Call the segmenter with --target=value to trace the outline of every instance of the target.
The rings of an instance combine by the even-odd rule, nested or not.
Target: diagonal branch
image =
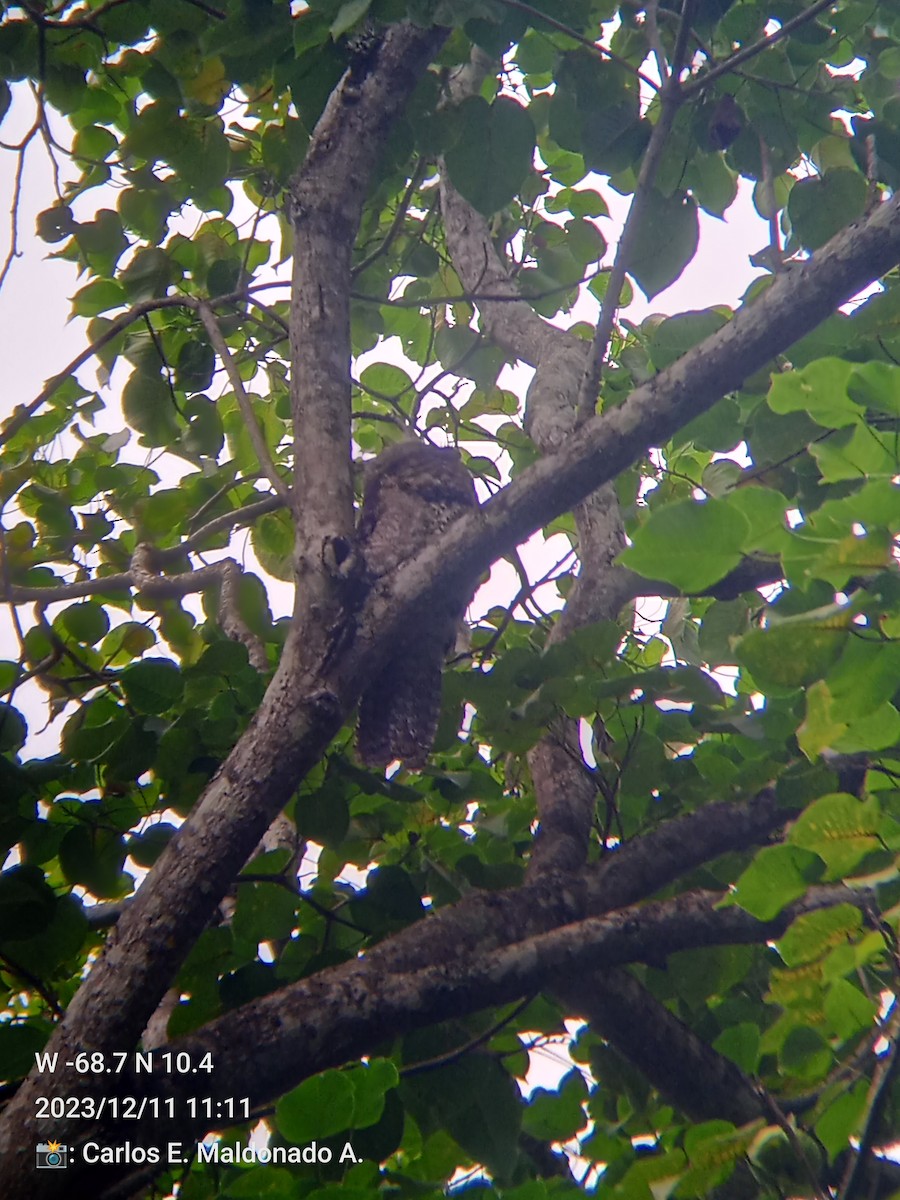
[[[718,78],[731,72],[766,49],[782,40],[795,30],[812,20],[820,13],[834,7],[834,0],[815,0],[815,2],[791,18],[782,22],[777,28],[756,42],[741,49],[703,74],[698,75],[684,85],[683,92],[685,97],[705,89]]]
[[[587,1019],[595,1031],[610,1042],[635,1065],[657,1090],[691,1118],[698,1121],[722,1118],[740,1127],[765,1114],[765,1107],[753,1084],[734,1063],[713,1049],[624,969],[619,968],[571,978],[556,990],[567,1005]]]
[[[212,1053],[217,1067],[209,1086],[213,1095],[247,1095],[252,1109],[268,1102],[307,1077],[369,1052],[384,1039],[514,1000],[550,986],[568,986],[588,972],[608,971],[628,963],[664,958],[668,953],[705,946],[763,943],[779,936],[801,915],[848,902],[848,891],[841,885],[816,888],[766,923],[735,907],[722,908],[720,892],[694,891],[669,899],[575,922],[490,950],[476,946],[471,953],[412,969],[402,969],[393,958],[388,944],[248,1003],[166,1046],[172,1054],[188,1054],[192,1062]],[[731,1114],[756,1116],[745,1083],[743,1096],[728,1106]],[[170,1075],[154,1081],[163,1095],[177,1094],[186,1083]],[[202,1116],[180,1128],[183,1140],[202,1125]],[[253,1070],[248,1070],[246,1046],[254,1045]],[[851,902],[864,905],[867,896],[850,892]],[[74,1136],[79,1140],[94,1136],[82,1126]]]
[[[853,296],[896,265],[900,257],[900,198],[899,194],[837,235],[812,258],[793,265],[772,282],[765,292],[740,309],[729,323],[634,391],[621,406],[591,419],[561,449],[540,459],[474,513],[459,520],[438,541],[402,568],[390,585],[374,594],[362,622],[380,621],[399,597],[431,595],[457,575],[482,570],[514,542],[519,542],[639,460],[649,447],[658,445],[784,351]]]

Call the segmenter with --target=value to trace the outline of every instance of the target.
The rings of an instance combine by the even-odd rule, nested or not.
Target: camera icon
[[[65,1169],[68,1164],[68,1147],[52,1140],[46,1143],[37,1143],[36,1148],[36,1167],[40,1169]]]

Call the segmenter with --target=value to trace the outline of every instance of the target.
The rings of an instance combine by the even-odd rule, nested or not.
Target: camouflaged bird
[[[455,449],[443,449],[421,442],[406,442],[389,447],[368,465],[357,540],[370,583],[382,579],[426,547],[460,516],[478,504],[473,481]],[[384,767],[393,760],[402,760],[407,769],[422,769],[431,750],[440,714],[442,666],[474,586],[463,585],[442,596],[439,604],[430,603],[411,617],[404,637],[385,666],[362,695],[359,712],[357,746],[361,760],[368,766]]]

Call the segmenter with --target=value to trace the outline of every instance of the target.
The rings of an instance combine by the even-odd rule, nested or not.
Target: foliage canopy
[[[18,649],[0,663],[0,829],[8,859],[0,880],[1,1187],[5,1196],[171,1194],[182,1197],[428,1194],[465,1185],[520,1200],[590,1188],[611,1199],[892,1194],[900,1173],[876,1154],[896,1135],[900,882],[900,579],[897,574],[900,262],[900,20],[890,4],[829,2],[521,0],[44,0],[2,7],[0,120],[33,109],[24,137],[3,144],[18,169],[40,143],[60,169],[36,235],[81,273],[71,313],[85,322],[85,351],[53,375],[35,399],[18,397],[0,433],[2,590]],[[361,769],[353,751],[354,703],[411,616],[453,578],[473,578],[502,558],[518,573],[518,593],[482,606],[445,680],[443,719],[429,768],[384,776]],[[352,542],[358,461],[411,434],[459,446],[486,502],[389,580],[362,590]],[[634,287],[652,300],[693,262],[703,222],[727,216],[742,186],[770,230],[739,313],[718,302],[713,278],[706,309],[628,319]],[[231,1164],[262,1116],[273,1147],[329,1146],[333,1161]],[[572,1066],[552,1088],[525,1089],[529,1050],[569,1031]],[[90,1163],[85,1144],[159,1145],[181,1139],[186,1161]],[[213,1063],[210,1074],[134,1073],[137,1045]],[[37,759],[27,741],[37,687],[61,729],[59,753]],[[68,1172],[34,1172],[33,1145],[49,1133],[70,1147]],[[218,1167],[192,1156],[208,1129],[224,1130]],[[515,548],[537,529],[553,535],[540,566]],[[606,220],[613,195],[630,201],[623,230]],[[43,1049],[61,1054],[56,1073],[31,1069]],[[295,585],[293,613],[284,617],[277,581]],[[662,622],[648,621],[645,596],[665,599]],[[4,281],[15,288],[16,216]],[[139,1129],[127,1110],[149,1097]]]

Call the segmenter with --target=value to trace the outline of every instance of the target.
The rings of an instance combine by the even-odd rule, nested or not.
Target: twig
[[[182,307],[196,311],[200,302],[196,298],[187,296],[166,296],[140,302],[114,321],[107,330],[82,351],[61,371],[49,379],[39,394],[28,404],[17,408],[0,430],[0,447],[6,444],[30,419],[35,413],[63,384],[70,376],[100,350],[132,324],[151,312],[167,308]],[[215,299],[215,305],[227,305],[245,299],[260,291],[290,286],[287,281],[278,280],[239,289]]]
[[[114,9],[131,2],[131,0],[107,0],[95,9],[90,11],[90,15],[76,16],[66,19],[49,19],[45,16],[40,19],[40,24],[46,28],[59,30],[76,29],[84,28],[93,30],[96,25],[97,18]],[[197,8],[217,20],[225,20],[228,14],[200,0],[184,0],[185,3]],[[56,14],[63,13],[67,6],[63,3],[50,10],[51,16],[55,18]]]
[[[673,72],[662,98],[662,108],[643,159],[636,187],[618,246],[581,383],[577,405],[578,419],[583,421],[594,414],[603,363],[611,336],[616,312],[637,237],[644,219],[657,170],[681,99],[677,77]]]
[[[759,144],[762,173],[762,193],[767,210],[767,217],[769,229],[769,243],[771,255],[771,265],[774,273],[783,267],[783,257],[774,187],[774,181],[771,158],[768,146],[764,138],[760,135]]]
[[[514,294],[482,292],[476,289],[466,292],[408,299],[404,296],[385,298],[351,290],[350,295],[353,300],[388,307],[411,307],[428,308],[462,303],[497,302],[507,303],[519,301],[536,301],[570,291],[608,272],[609,268],[599,267],[577,279],[535,292],[523,291]]]
[[[666,83],[669,77],[669,70],[659,32],[657,20],[658,6],[658,0],[650,0],[646,7],[645,18],[645,25],[649,44],[653,52],[662,84]]]
[[[605,47],[594,42],[580,34],[571,27],[526,3],[521,0],[499,0],[507,7],[522,12],[534,20],[540,21],[577,42],[594,55],[615,63],[639,79],[654,91],[659,91],[659,84],[636,68],[630,63]]]
[[[392,222],[387,233],[377,247],[351,270],[351,278],[355,278],[361,274],[379,258],[386,253],[398,235],[404,224],[413,195],[421,183],[425,173],[426,161],[420,159],[412,173],[404,194],[400,201]]]
[[[776,30],[751,45],[740,50],[705,74],[699,75],[684,85],[682,91],[685,99],[705,89],[718,78],[733,71],[738,66],[775,44],[799,27],[811,20],[821,12],[833,6],[835,0],[816,0],[816,2],[792,18],[786,21]]]
[[[818,1179],[817,1173],[809,1159],[794,1127],[780,1107],[774,1096],[761,1086],[757,1092],[773,1119],[785,1135],[796,1158],[801,1165],[809,1183],[813,1194],[817,1200],[827,1200],[828,1193],[823,1191]]]
[[[888,1039],[888,1049],[878,1062],[874,1070],[866,1101],[867,1116],[860,1138],[859,1147],[848,1163],[838,1194],[838,1200],[853,1200],[864,1174],[867,1162],[872,1153],[873,1145],[883,1111],[889,1096],[891,1084],[896,1073],[898,1058],[898,1036],[900,1032],[900,1010],[896,1010],[889,1028],[883,1035]]]
[[[415,1062],[402,1068],[399,1073],[401,1078],[419,1074],[451,1064],[487,1042],[525,1010],[535,997],[530,994],[517,1003],[511,1011],[497,1020],[486,1030],[476,1035],[463,1044],[441,1055]]]
[[[25,162],[28,147],[31,141],[41,128],[41,120],[40,115],[17,147],[3,147],[10,149],[15,149],[18,155],[14,177],[13,192],[10,210],[10,242],[9,249],[0,272],[0,287],[1,289],[11,267],[12,263],[19,254],[18,245],[18,216]]]
[[[37,602],[47,604],[68,599],[130,590],[138,585],[133,572],[129,571],[77,582],[44,587],[12,584],[4,580],[0,600],[11,605]],[[154,561],[158,566],[181,560],[185,554],[200,547],[208,537],[284,507],[285,503],[280,497],[268,496],[260,500],[216,517],[183,541],[172,547],[154,551]],[[172,576],[156,576],[155,589],[162,591],[161,580],[165,580],[165,595],[180,596],[203,590],[209,582],[194,569]]]
[[[219,356],[234,390],[235,396],[249,436],[260,466],[283,502],[288,503],[290,499],[290,491],[278,472],[271,457],[268,446],[258,423],[250,400],[233,357],[222,334],[221,329],[207,301],[199,301],[197,311],[210,339],[213,348]]]
[[[226,558],[184,574],[172,577],[163,576],[158,573],[158,560],[154,548],[147,543],[140,543],[133,554],[129,574],[133,584],[144,595],[155,597],[170,597],[201,590],[216,584],[220,589],[218,612],[219,623],[227,636],[245,646],[251,664],[260,672],[268,670],[269,664],[264,644],[247,625],[239,611],[239,585],[242,569],[234,559]]]

